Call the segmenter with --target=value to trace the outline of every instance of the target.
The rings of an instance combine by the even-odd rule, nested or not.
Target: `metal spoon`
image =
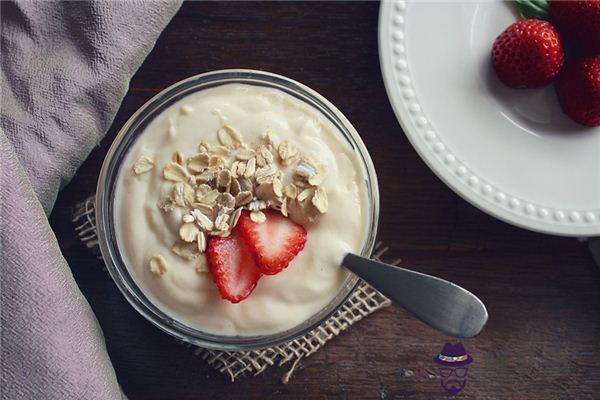
[[[432,327],[452,336],[460,338],[468,338],[476,336],[482,329],[487,322],[488,316],[487,310],[481,300],[465,289],[455,284],[439,278],[372,260],[353,254],[347,254],[342,262],[344,266],[377,289],[383,294],[418,318]]]

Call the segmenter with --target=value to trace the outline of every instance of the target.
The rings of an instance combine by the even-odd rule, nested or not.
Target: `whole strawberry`
[[[545,21],[534,19],[525,19],[512,24],[501,34],[495,40],[492,50],[492,65],[501,81],[509,87],[518,88],[534,88],[549,84],[559,73],[564,63],[564,53],[561,40],[557,32],[551,24]]]
[[[589,126],[600,126],[600,57],[575,60],[568,65],[556,84],[556,91],[563,111],[571,118],[578,123]]]
[[[600,55],[600,0],[583,1],[570,0],[566,1],[550,1],[549,16],[550,20],[566,41],[570,42],[574,47],[589,55],[593,56]]]

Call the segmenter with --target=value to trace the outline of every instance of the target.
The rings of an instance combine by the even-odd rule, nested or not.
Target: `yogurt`
[[[242,84],[227,84],[190,94],[170,106],[149,124],[130,149],[119,172],[115,194],[115,227],[118,246],[128,269],[136,283],[150,300],[172,318],[190,327],[212,334],[232,336],[260,335],[281,332],[302,323],[327,305],[338,292],[348,273],[340,264],[346,252],[360,253],[367,238],[369,214],[364,171],[359,159],[337,128],[317,110],[290,95],[276,89]],[[328,195],[328,210],[313,221],[302,221],[308,233],[305,247],[285,270],[276,275],[262,277],[249,297],[235,304],[221,298],[212,277],[204,254],[199,254],[192,259],[181,257],[172,251],[173,244],[179,240],[179,229],[185,212],[176,208],[166,212],[157,205],[172,191],[172,183],[163,178],[163,167],[171,162],[177,151],[186,158],[196,154],[200,142],[218,145],[217,131],[224,126],[230,126],[242,135],[245,143],[259,143],[267,133],[275,133],[280,140],[286,140],[307,156],[325,166],[326,174],[321,186]],[[134,173],[133,168],[141,157],[152,162],[144,173]],[[150,269],[151,260],[158,254],[163,258],[164,270]]]

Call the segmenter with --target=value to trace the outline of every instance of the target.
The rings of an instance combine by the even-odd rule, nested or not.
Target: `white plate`
[[[533,230],[552,234],[584,236],[600,235],[600,129],[582,127],[570,121],[560,110],[552,86],[538,90],[515,90],[504,87],[497,79],[490,67],[490,51],[494,38],[517,19],[510,2],[407,2],[400,0],[381,4],[379,25],[379,45],[381,66],[389,98],[405,133],[422,158],[443,181],[469,202],[496,217],[513,224]]]

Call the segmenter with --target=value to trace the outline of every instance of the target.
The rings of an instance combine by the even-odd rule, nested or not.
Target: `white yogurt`
[[[198,92],[182,99],[161,113],[145,130],[132,147],[119,173],[115,200],[117,241],[127,266],[136,282],[149,299],[171,317],[189,326],[212,334],[229,335],[251,335],[276,333],[294,327],[314,315],[336,295],[348,273],[340,266],[343,256],[349,251],[360,252],[366,239],[369,213],[364,172],[359,160],[336,127],[316,110],[291,96],[275,89],[239,84],[228,84]],[[170,251],[177,237],[183,211],[162,212],[157,206],[158,201],[170,193],[172,183],[162,179],[162,169],[170,161],[174,152],[179,151],[186,157],[196,154],[200,141],[217,144],[216,131],[225,123],[241,133],[248,144],[259,142],[261,135],[268,131],[276,133],[282,141],[287,139],[305,155],[327,165],[327,176],[323,184],[329,198],[329,210],[316,221],[305,225],[308,235],[304,250],[292,261],[287,269],[274,276],[263,276],[250,296],[236,305],[221,298],[210,272],[196,272],[197,263],[207,263],[204,254],[189,262]],[[149,259],[156,254],[163,255],[169,270],[162,276],[154,275],[149,268]],[[150,156],[156,165],[150,172],[137,175],[132,172],[133,165],[140,156]]]

